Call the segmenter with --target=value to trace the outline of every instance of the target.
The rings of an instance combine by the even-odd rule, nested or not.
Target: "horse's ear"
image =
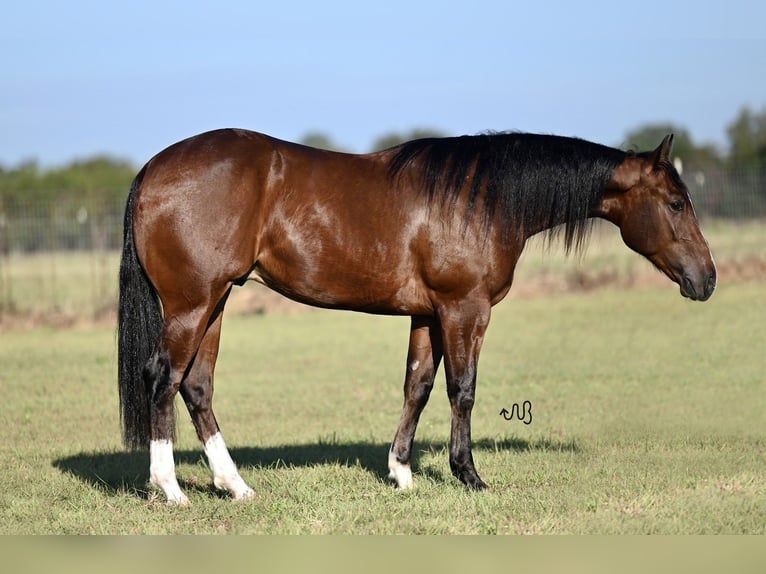
[[[665,164],[670,163],[670,156],[673,144],[674,134],[672,133],[666,135],[661,143],[654,151],[651,155],[650,165],[653,170],[661,164]]]

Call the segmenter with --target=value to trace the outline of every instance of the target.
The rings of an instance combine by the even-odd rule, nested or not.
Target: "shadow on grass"
[[[286,467],[306,467],[331,464],[360,467],[383,480],[387,475],[388,443],[360,442],[319,441],[311,444],[286,445],[271,447],[234,447],[229,451],[240,469]],[[147,491],[149,459],[147,452],[97,452],[79,454],[54,460],[52,465],[63,472],[71,475],[96,488],[111,494],[122,492],[132,492],[144,498],[150,497]],[[507,438],[502,440],[484,439],[473,442],[474,451],[484,450],[492,452],[527,452],[532,451],[575,452],[579,450],[574,440],[562,441],[548,439],[528,440],[517,438]],[[413,451],[413,467],[414,471],[439,482],[453,480],[451,476],[446,476],[429,469],[419,469],[419,459],[425,453],[439,454],[448,457],[448,444],[444,442],[416,442]],[[176,464],[206,465],[202,448],[198,450],[182,450],[174,452]],[[217,493],[206,474],[203,485],[196,481],[178,479],[181,486],[185,490]]]

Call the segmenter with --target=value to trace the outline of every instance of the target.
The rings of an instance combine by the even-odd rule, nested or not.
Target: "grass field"
[[[627,288],[615,287],[560,295],[510,299],[496,306],[481,360],[473,429],[477,467],[492,489],[483,493],[467,492],[450,474],[446,450],[449,432],[449,410],[441,372],[416,436],[415,490],[397,491],[385,481],[387,449],[399,418],[408,320],[320,310],[293,314],[233,315],[225,320],[217,377],[216,412],[241,473],[258,492],[254,500],[236,505],[212,489],[208,470],[185,410],[179,411],[178,476],[193,505],[187,508],[169,508],[147,487],[148,455],[124,453],[120,447],[113,328],[97,327],[62,330],[43,327],[0,333],[1,445],[0,533],[594,533],[605,534],[766,533],[766,358],[766,299],[763,280],[723,283],[709,303],[683,301],[674,285]],[[498,416],[501,410],[526,400],[534,406],[530,425]]]

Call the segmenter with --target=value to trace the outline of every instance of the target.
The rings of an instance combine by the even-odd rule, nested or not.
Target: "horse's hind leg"
[[[401,489],[411,488],[413,484],[410,464],[415,432],[421,414],[428,400],[434,381],[435,373],[438,368],[442,355],[442,340],[439,325],[435,319],[424,317],[412,317],[404,390],[404,404],[401,419],[389,452],[388,464],[390,472],[389,477],[394,480]]]
[[[174,399],[195,357],[219,301],[228,292],[228,287],[220,292],[220,296],[212,300],[207,298],[196,304],[192,304],[185,298],[180,304],[175,301],[165,301],[164,310],[165,321],[159,345],[144,369],[144,380],[149,398],[150,422],[150,482],[162,489],[171,504],[188,504],[188,499],[181,490],[176,477],[173,453],[174,419]]]
[[[217,488],[229,491],[235,500],[242,500],[253,496],[254,492],[241,477],[228,451],[212,408],[214,370],[218,352],[225,296],[216,309],[216,314],[203,338],[190,372],[181,384],[180,391],[190,414],[198,436],[204,447],[213,476],[214,483]]]

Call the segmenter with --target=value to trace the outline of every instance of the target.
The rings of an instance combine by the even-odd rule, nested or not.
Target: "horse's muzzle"
[[[688,275],[684,274],[680,286],[680,291],[683,296],[695,301],[706,301],[711,297],[716,287],[716,273],[714,269],[700,281],[696,282]]]

